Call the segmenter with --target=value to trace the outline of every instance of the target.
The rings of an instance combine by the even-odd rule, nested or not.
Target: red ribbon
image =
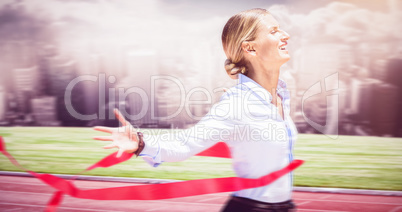
[[[30,171],[23,168],[25,170],[45,183],[57,190],[48,204],[46,211],[55,211],[60,203],[62,198],[63,192],[71,196],[79,198],[101,200],[152,200],[173,198],[221,192],[228,192],[264,186],[269,184],[300,166],[304,162],[301,160],[294,160],[287,166],[279,170],[259,178],[255,179],[232,177],[192,180],[179,182],[159,184],[153,184],[137,186],[130,186],[109,188],[82,190],[76,187],[71,181],[60,178],[50,174],[41,174]],[[124,153],[120,158],[116,158],[116,151],[95,164],[87,168],[86,171],[101,167],[109,167],[129,159],[134,155],[132,154]],[[201,156],[206,156],[230,158],[230,151],[225,143],[220,142],[208,149],[196,155]],[[22,168],[15,159],[6,151],[3,139],[0,136],[0,151],[6,156],[17,166]]]
[[[104,158],[98,162],[87,168],[86,171],[92,170],[92,169],[100,167],[106,168],[125,161],[129,159],[133,156],[133,154],[125,153],[124,153],[118,158],[116,158],[117,152],[115,152]],[[214,157],[227,158],[231,158],[230,150],[226,144],[222,142],[218,142],[217,144],[206,150],[195,155],[198,156],[205,156]]]
[[[125,152],[118,158],[116,157],[117,153],[118,152],[115,152],[107,156],[98,162],[87,168],[86,171],[88,171],[99,167],[106,168],[117,164],[125,161],[131,158],[134,154],[130,154]]]
[[[212,147],[197,154],[195,155],[198,156],[203,156],[216,157],[227,158],[231,158],[231,154],[229,149],[227,145],[223,142],[219,142],[213,146]]]
[[[58,191],[54,192],[54,193],[52,197],[48,203],[47,208],[46,207],[45,212],[52,212],[57,210],[57,208],[61,202],[63,196],[63,192],[61,191]]]

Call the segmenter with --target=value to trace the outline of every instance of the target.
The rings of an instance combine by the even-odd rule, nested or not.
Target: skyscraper
[[[397,117],[396,120],[396,127],[395,127],[393,135],[395,136],[402,137],[402,111],[400,110],[402,107],[402,76],[401,78],[402,70],[402,59],[398,58],[393,58],[388,61],[387,68],[387,73],[386,82],[391,84],[391,85],[395,86],[397,94],[393,100],[394,104],[395,104],[397,109],[393,111],[395,116]]]
[[[31,98],[36,97],[38,92],[37,88],[39,84],[38,77],[38,69],[36,66],[32,66],[34,67],[26,68],[14,69],[14,82],[15,90],[17,98],[18,106],[19,111],[23,113],[27,113],[31,112],[30,104],[29,103]]]
[[[4,89],[1,85],[0,87],[0,121],[1,121],[5,119],[6,109],[7,109],[6,106],[6,94]]]
[[[129,51],[126,55],[126,61],[128,73],[124,87],[127,92],[127,97],[128,101],[129,111],[127,111],[130,115],[130,120],[134,125],[141,126],[153,126],[158,124],[157,120],[151,117],[151,104],[156,105],[156,97],[151,95],[151,77],[158,74],[157,69],[157,63],[156,52],[151,50],[141,49],[137,50]]]
[[[83,95],[83,91],[82,84],[78,83],[74,87],[67,91],[66,89],[69,84],[76,76],[76,65],[75,61],[70,60],[59,57],[53,57],[50,62],[50,81],[49,85],[50,89],[50,94],[57,98],[56,110],[58,113],[58,118],[64,125],[69,126],[80,126],[85,125],[87,120],[82,120],[78,117],[74,117],[74,115],[70,113],[67,107],[70,107],[70,109],[74,109],[77,113],[81,114],[85,114],[84,105],[85,100]],[[71,93],[71,99],[68,99],[68,102],[65,102],[66,91]]]
[[[42,96],[44,97],[33,98],[31,101],[32,107],[32,111],[34,118],[36,124],[40,126],[58,126],[61,124],[60,123],[57,119],[56,102],[57,104],[56,97],[48,96]]]
[[[381,83],[376,86],[374,90],[373,100],[372,103],[374,107],[373,108],[371,116],[371,121],[375,134],[381,136],[392,136],[395,134],[395,130],[397,126],[397,118],[396,114],[399,109],[397,104],[395,104],[395,100],[399,94],[397,87],[390,84]]]

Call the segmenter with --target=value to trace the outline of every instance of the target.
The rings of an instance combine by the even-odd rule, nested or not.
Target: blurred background
[[[296,1],[231,0],[219,1],[154,0],[150,1],[72,0],[67,1],[46,0],[14,1],[0,0],[0,126],[90,126],[99,125],[116,126],[117,122],[110,110],[117,107],[126,111],[132,124],[144,128],[186,128],[196,123],[222,95],[224,87],[231,87],[237,83],[227,76],[223,65],[226,58],[222,48],[220,36],[224,25],[231,16],[241,11],[258,7],[268,9],[291,36],[288,47],[292,59],[281,68],[281,78],[287,82],[291,95],[291,115],[300,133],[313,133],[402,137],[402,34],[402,25],[398,23],[402,18],[402,2],[398,0],[334,1],[327,0],[315,1],[302,0]],[[68,108],[74,108],[75,114],[70,113]],[[64,99],[71,92],[71,98]]]

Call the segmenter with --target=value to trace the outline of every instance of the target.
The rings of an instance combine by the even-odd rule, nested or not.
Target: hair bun
[[[226,59],[225,62],[225,69],[228,75],[233,79],[237,79],[239,73],[246,74],[246,68],[243,66],[239,67],[229,59]]]

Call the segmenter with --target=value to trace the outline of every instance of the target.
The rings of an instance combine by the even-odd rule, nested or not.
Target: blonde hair
[[[222,34],[222,42],[223,46],[227,59],[225,62],[225,68],[228,74],[232,78],[237,78],[237,74],[241,73],[246,74],[247,70],[246,63],[241,46],[244,41],[251,41],[256,39],[257,31],[261,20],[263,16],[270,13],[265,9],[255,8],[257,9],[252,9],[241,12],[231,17],[228,21],[224,27]]]

